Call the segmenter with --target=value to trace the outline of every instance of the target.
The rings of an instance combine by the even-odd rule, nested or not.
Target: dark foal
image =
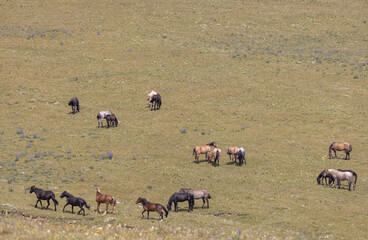
[[[149,212],[151,211],[155,211],[159,213],[161,219],[163,219],[163,214],[162,210],[163,212],[164,210],[166,218],[168,216],[168,212],[166,208],[162,205],[157,203],[151,203],[149,202],[144,198],[139,197],[136,201],[136,204],[141,203],[143,207],[142,218],[144,218],[144,212],[148,211],[147,212],[147,220],[149,217]]]
[[[193,194],[186,192],[178,192],[176,193],[175,193],[171,196],[167,205],[168,210],[171,211],[172,202],[173,203],[174,203],[175,210],[177,213],[178,209],[178,202],[181,202],[188,201],[189,205],[188,210],[188,212],[193,211],[194,203],[194,198]]]
[[[107,126],[107,128],[111,127],[115,127],[113,126],[117,127],[118,125],[118,121],[115,115],[113,114],[106,116]]]
[[[80,214],[81,211],[83,211],[83,216],[85,216],[85,211],[83,207],[85,205],[89,210],[90,208],[90,206],[88,206],[85,200],[81,198],[74,197],[74,196],[65,191],[61,194],[60,198],[64,198],[65,197],[67,198],[67,202],[63,209],[63,213],[64,211],[64,210],[67,205],[71,205],[72,207],[72,213],[74,213],[74,206],[76,206],[80,207],[80,211],[76,214]]]
[[[162,102],[160,94],[156,94],[158,95],[153,95],[150,101],[151,103],[151,110],[159,110],[161,106]]]
[[[76,97],[74,98],[73,98],[70,100],[68,105],[71,106],[72,106],[72,109],[74,115],[75,113],[76,108],[78,113],[79,111],[79,101]]]
[[[54,203],[55,208],[54,209],[56,212],[56,205],[58,205],[58,201],[55,198],[55,194],[51,191],[45,191],[41,189],[37,188],[34,186],[33,185],[30,189],[30,194],[34,192],[35,192],[36,195],[38,199],[35,206],[37,209],[37,205],[39,201],[42,209],[42,204],[41,200],[47,200],[48,205],[47,205],[46,209],[49,207],[50,203],[50,199],[52,199]]]
[[[334,184],[334,180],[335,181],[333,177],[331,176],[323,176],[324,172],[324,169],[318,176],[316,179],[317,179],[317,183],[320,184],[324,185],[323,184],[323,181],[324,179],[327,186],[327,177],[329,180],[328,185],[331,185],[331,183]],[[322,183],[321,181],[322,178]]]

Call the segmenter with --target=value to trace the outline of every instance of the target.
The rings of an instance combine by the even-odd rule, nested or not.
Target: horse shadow
[[[54,209],[50,208],[51,204],[50,204],[49,208],[46,208],[46,206],[40,207],[39,206],[35,207],[35,206],[31,204],[28,206],[31,206],[38,209],[43,210],[49,210],[54,211]]]
[[[207,162],[207,160],[197,160],[199,161],[194,160],[193,163],[198,164],[205,162]]]
[[[239,164],[233,161],[229,161],[231,162],[227,162],[226,165],[235,165],[239,166]]]

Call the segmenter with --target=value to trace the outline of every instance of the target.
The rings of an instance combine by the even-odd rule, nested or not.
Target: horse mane
[[[97,193],[100,193],[101,195],[101,192],[99,188],[97,188]]]
[[[214,146],[215,142],[213,141],[207,144],[205,145]]]
[[[170,198],[168,204],[168,206],[171,206],[173,201],[174,201],[174,198],[176,193],[174,193]]]

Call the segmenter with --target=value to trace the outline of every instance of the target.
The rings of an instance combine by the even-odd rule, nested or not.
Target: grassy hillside
[[[311,238],[368,239],[366,227],[367,211],[367,146],[368,130],[366,126],[367,112],[368,42],[367,1],[337,1],[333,0],[287,1],[130,1],[32,1],[9,1],[0,3],[0,80],[0,207],[4,220],[0,222],[0,232],[7,237],[15,236],[21,238],[25,232],[32,235],[34,221],[22,219],[19,214],[43,219],[40,230],[45,238],[50,234],[60,235],[64,226],[75,229],[69,232],[82,239],[85,232],[100,227],[117,229],[125,225],[133,227],[126,237],[147,238],[191,238],[228,238],[237,237],[246,238]],[[151,213],[152,220],[141,219],[141,208],[134,202],[139,196],[166,205],[169,197],[182,187],[208,189],[212,196],[209,209],[200,209],[201,202],[196,202],[194,212],[188,214],[183,202],[179,213],[171,212],[168,218],[159,223],[157,214]],[[315,178],[325,168],[353,169],[358,175],[357,191],[348,192],[345,181],[343,190],[317,185]],[[194,147],[214,140],[223,152],[218,168],[204,162],[195,163],[192,151]],[[59,198],[64,189],[87,200],[92,206],[86,217],[60,212],[66,201]],[[60,202],[57,212],[35,209],[36,196],[27,191],[31,185],[54,191]],[[116,214],[101,215],[96,212],[95,193],[97,185],[105,193],[113,194],[120,202]],[[327,159],[328,147],[332,141],[347,141],[353,145],[350,162],[343,160],[344,153],[338,153],[339,159]],[[247,165],[239,168],[230,163],[225,148],[236,145],[246,148]],[[97,112],[110,109],[119,119],[119,128],[97,128]],[[161,94],[163,102],[161,111],[149,111],[146,95],[153,89]],[[79,114],[70,114],[69,100],[76,96],[80,99],[81,109]],[[114,154],[113,159],[102,159],[108,150]],[[53,231],[47,234],[48,225],[44,221],[50,221]],[[112,230],[111,234],[124,235],[118,230]],[[16,223],[27,227],[23,229],[15,228]]]

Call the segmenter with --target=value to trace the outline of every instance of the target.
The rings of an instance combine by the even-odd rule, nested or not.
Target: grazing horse
[[[113,213],[115,213],[114,210],[114,208],[116,204],[116,200],[113,196],[105,194],[102,194],[99,188],[97,188],[96,196],[97,208],[98,212],[101,213],[100,206],[101,203],[106,203],[106,209],[105,213],[107,213],[108,209],[108,205],[111,204],[112,206]]]
[[[203,200],[203,204],[202,207],[203,209],[206,201],[207,201],[207,208],[209,208],[209,200],[211,197],[211,196],[207,190],[197,190],[181,188],[179,192],[181,193],[185,193],[185,192],[193,194],[195,200],[196,199],[201,199]]]
[[[144,218],[144,212],[148,211],[147,212],[147,220],[149,217],[149,213],[150,211],[154,211],[158,212],[162,220],[163,218],[163,214],[162,210],[166,211],[165,212],[165,216],[167,217],[169,212],[168,211],[163,205],[156,203],[151,203],[149,202],[144,198],[139,197],[136,201],[136,204],[141,203],[143,207],[142,218]]]
[[[349,191],[351,190],[351,186],[353,183],[353,190],[355,190],[355,188],[357,180],[357,175],[354,171],[350,170],[341,170],[341,171],[333,169],[325,169],[323,176],[332,176],[336,182],[336,188],[340,188],[342,179],[343,180],[347,180],[349,185]],[[355,178],[355,183],[354,180],[354,176]]]
[[[324,179],[327,186],[327,177],[329,180],[328,185],[331,185],[331,182],[333,185],[335,181],[334,179],[331,175],[327,176],[324,177],[323,174],[324,174],[324,170],[317,176],[316,180],[317,178],[317,183],[320,184],[324,185],[323,184],[323,181]],[[322,182],[321,184],[321,180],[322,178]]]
[[[67,202],[63,209],[63,213],[64,211],[64,210],[67,205],[71,205],[72,207],[72,213],[74,213],[74,206],[76,206],[80,207],[80,209],[77,214],[80,214],[81,211],[83,211],[83,216],[85,216],[85,211],[83,207],[84,206],[85,206],[89,209],[90,209],[90,205],[89,207],[84,199],[75,197],[67,192],[68,191],[64,191],[60,196],[60,198],[64,198],[65,197],[67,198]]]
[[[215,148],[217,147],[216,142],[213,141],[205,145],[197,145],[193,150],[193,155],[195,155],[195,161],[199,162],[199,155],[201,154],[205,154],[205,160],[209,160],[207,158],[208,153],[211,151],[211,146],[215,147]]]
[[[230,159],[231,162],[232,160],[232,156],[234,159],[235,164],[236,162],[238,150],[238,147],[228,147],[227,154],[229,155]]]
[[[162,102],[160,94],[155,94],[157,95],[153,95],[150,101],[151,105],[151,110],[159,110],[161,106]]]
[[[155,95],[157,95],[157,92],[156,92],[152,90],[147,96],[147,101],[151,101],[152,97]]]
[[[244,161],[245,166],[246,164],[245,153],[245,149],[242,147],[238,149],[237,155],[239,162],[239,166],[242,166]]]
[[[332,156],[332,152],[333,150],[335,154],[335,158],[337,158],[336,151],[345,151],[346,155],[345,160],[350,160],[350,153],[352,150],[352,145],[346,142],[334,142],[330,145],[329,150],[329,158],[333,157]]]
[[[115,115],[113,114],[109,115],[107,115],[106,118],[107,124],[107,128],[111,127],[115,127],[113,126],[117,127],[118,125],[118,121]]]
[[[68,105],[71,106],[72,106],[72,109],[74,115],[75,113],[75,108],[77,108],[77,112],[79,112],[79,101],[76,96],[75,98],[73,98],[69,101]]]
[[[57,200],[55,198],[55,194],[51,191],[45,191],[41,189],[34,187],[36,186],[31,186],[30,190],[30,194],[34,192],[35,192],[36,195],[38,199],[35,206],[37,209],[37,205],[39,201],[42,209],[42,204],[41,200],[47,200],[48,205],[47,206],[46,208],[47,210],[50,204],[50,199],[52,199],[54,203],[54,209],[56,212],[56,205],[58,205],[59,204]]]
[[[188,201],[189,205],[188,210],[188,212],[193,211],[194,203],[194,198],[193,194],[186,192],[176,192],[178,193],[174,193],[170,198],[167,205],[168,210],[171,211],[172,202],[173,203],[174,203],[175,210],[177,213],[178,209],[178,202],[181,202]]]
[[[212,152],[208,155],[208,162],[209,164],[212,160],[213,157],[214,159],[214,165],[216,168],[216,161],[219,167],[219,163],[221,154],[221,150],[218,148],[214,148]]]
[[[100,124],[102,128],[103,126],[103,122],[104,118],[105,118],[110,115],[112,115],[112,112],[110,111],[103,111],[99,112],[97,116],[98,122],[98,127],[100,127]]]

